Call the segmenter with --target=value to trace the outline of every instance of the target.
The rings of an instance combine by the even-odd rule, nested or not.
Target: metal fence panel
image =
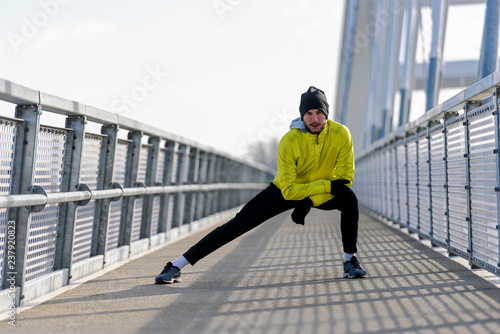
[[[151,229],[151,235],[154,235],[158,233],[159,223],[160,218],[161,200],[161,196],[155,196],[153,200],[152,214]],[[164,171],[167,166],[165,165],[166,149],[160,149],[158,156],[158,166],[156,172],[155,179],[154,177],[155,183],[162,183]]]
[[[117,248],[119,243],[120,224],[123,199],[113,202],[111,202],[109,215],[107,239],[107,249]],[[128,140],[119,139],[116,147],[113,174],[113,181],[122,185],[124,185],[127,159],[127,148],[130,141]]]
[[[461,123],[464,121],[463,117],[459,117],[450,125],[446,127],[447,143],[447,157],[448,195],[449,245],[466,254],[467,254],[468,245],[467,196],[466,181],[467,177],[466,168],[467,157],[466,152],[465,138],[466,134],[464,125]]]
[[[74,241],[73,246],[73,262],[75,263],[90,257],[91,251],[96,205],[96,201],[90,201],[87,205],[78,207],[76,212]],[[85,184],[91,189],[96,190],[98,187],[98,183],[101,149],[103,137],[100,135],[86,134],[84,141],[80,174],[80,183]]]
[[[495,135],[495,126],[494,117],[490,111],[469,120],[469,137],[470,175],[471,209],[472,256],[490,265],[496,267],[498,262],[498,255],[499,241],[497,235],[497,195],[495,191],[496,183],[496,154],[494,153],[497,146]]]
[[[134,207],[133,214],[132,226],[131,235],[131,242],[136,241],[140,239],[140,236],[142,217],[144,201],[144,198],[140,197],[141,198],[136,198],[133,202]]]
[[[383,195],[384,193],[384,180],[379,176],[383,175],[383,159],[381,155],[377,155],[376,158],[376,173],[377,177],[375,179],[375,191],[376,189],[378,195],[375,197],[376,201],[376,205],[377,211],[378,212],[382,214],[385,210],[385,199]]]
[[[428,139],[426,135],[421,135],[418,139],[418,214],[418,230],[421,235],[430,236],[431,229],[430,216],[431,203],[430,202],[430,194],[429,155]]]
[[[397,221],[401,224],[405,226],[407,225],[407,189],[406,160],[406,148],[403,141],[401,141],[396,144],[396,165],[397,191],[398,199],[397,197],[398,207],[398,216]]]
[[[417,142],[413,136],[408,139],[407,145],[407,173],[408,177],[407,181],[408,207],[408,222],[407,220],[408,227],[415,231],[418,229],[419,216],[418,203],[418,151]]]
[[[446,191],[445,187],[446,183],[446,171],[444,157],[445,144],[444,135],[442,131],[442,126],[436,126],[430,130],[429,139],[431,143],[430,162],[430,190],[432,198],[431,204],[432,234],[433,241],[439,241],[445,244],[447,239],[446,200]]]
[[[399,183],[397,171],[397,164],[396,145],[394,144],[389,145],[390,164],[391,182],[391,186],[390,186],[392,193],[391,198],[392,196],[392,209],[393,215],[391,218],[393,221],[398,222],[400,213],[399,205],[398,192],[398,183]]]
[[[394,220],[395,212],[394,204],[395,198],[393,190],[393,182],[394,176],[392,172],[391,158],[392,154],[391,150],[388,148],[384,150],[384,155],[385,177],[385,184],[387,204],[387,209],[388,213],[387,215],[390,219]]]
[[[55,246],[59,214],[59,208],[57,204],[47,204],[44,209],[39,212],[32,213],[29,220],[29,235],[27,255],[26,277],[26,281],[29,281],[52,271],[54,266]],[[35,169],[35,185],[42,187],[47,193],[54,192],[60,192],[61,188],[66,138],[69,131],[48,127],[40,127],[38,146]]]
[[[17,129],[18,123],[10,120],[0,119],[0,196],[11,194],[13,160],[14,151],[17,134]],[[8,245],[8,233],[7,229],[8,223],[8,208],[0,208],[0,289],[1,291],[2,283],[3,273],[7,257],[6,257]]]
[[[134,209],[133,214],[132,226],[131,235],[131,241],[136,241],[140,239],[141,226],[144,204],[144,197],[140,197],[133,200]],[[147,163],[148,160],[147,157],[149,150],[150,145],[142,144],[139,155],[139,161],[137,177],[137,182],[144,184],[146,183]]]

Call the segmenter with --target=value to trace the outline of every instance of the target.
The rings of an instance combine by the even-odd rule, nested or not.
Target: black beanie
[[[323,91],[311,85],[306,92],[301,95],[301,100],[299,109],[302,120],[304,114],[309,110],[314,109],[318,109],[322,111],[328,119],[329,111],[329,106],[327,102],[326,97]]]

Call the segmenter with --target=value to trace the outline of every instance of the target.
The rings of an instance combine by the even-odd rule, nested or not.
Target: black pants
[[[284,199],[280,190],[273,184],[262,191],[246,204],[241,211],[237,213],[235,217],[223,225],[216,228],[188,250],[184,256],[192,266],[201,259],[231,241],[261,224],[267,220],[281,213],[290,209],[295,208],[300,201],[288,201]],[[349,189],[344,196],[339,196],[315,208],[326,210],[332,210],[336,209],[341,211],[341,229],[343,248],[345,253],[356,253],[357,234],[359,215],[357,199],[353,191]]]

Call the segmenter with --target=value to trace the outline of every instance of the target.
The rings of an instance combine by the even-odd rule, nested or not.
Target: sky
[[[248,157],[247,144],[281,137],[287,131],[290,121],[299,116],[298,109],[301,94],[313,85],[325,91],[332,108],[334,104],[345,0],[189,0],[107,1],[85,0],[1,0],[0,5],[0,48],[0,77],[28,87],[126,116],[239,157]],[[450,6],[444,53],[445,60],[478,59],[485,5]],[[424,18],[417,60],[425,59],[425,45],[430,43],[429,24]],[[14,116],[13,106],[0,103],[0,115]],[[442,94],[441,101],[455,94],[456,90]],[[53,122],[45,112],[41,121]],[[330,109],[330,119],[335,111]]]
[[[251,0],[194,0],[190,1],[156,0],[144,1],[46,0],[0,1],[1,63],[0,77],[31,88],[76,101],[142,121],[164,130],[241,157],[245,156],[247,143],[283,136],[293,118],[298,117],[299,95],[312,85],[323,89],[333,103],[344,0]],[[13,113],[11,105],[2,107],[3,114]]]

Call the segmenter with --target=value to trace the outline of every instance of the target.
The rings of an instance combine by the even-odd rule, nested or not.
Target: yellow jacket
[[[281,138],[278,150],[278,172],[273,182],[281,191],[286,200],[299,200],[310,197],[315,207],[322,204],[333,198],[331,194],[331,179],[342,179],[351,181],[346,185],[351,187],[354,177],[355,169],[353,148],[351,135],[347,127],[328,119],[327,124],[320,134],[312,134],[308,132],[303,132],[298,128],[293,128]]]

